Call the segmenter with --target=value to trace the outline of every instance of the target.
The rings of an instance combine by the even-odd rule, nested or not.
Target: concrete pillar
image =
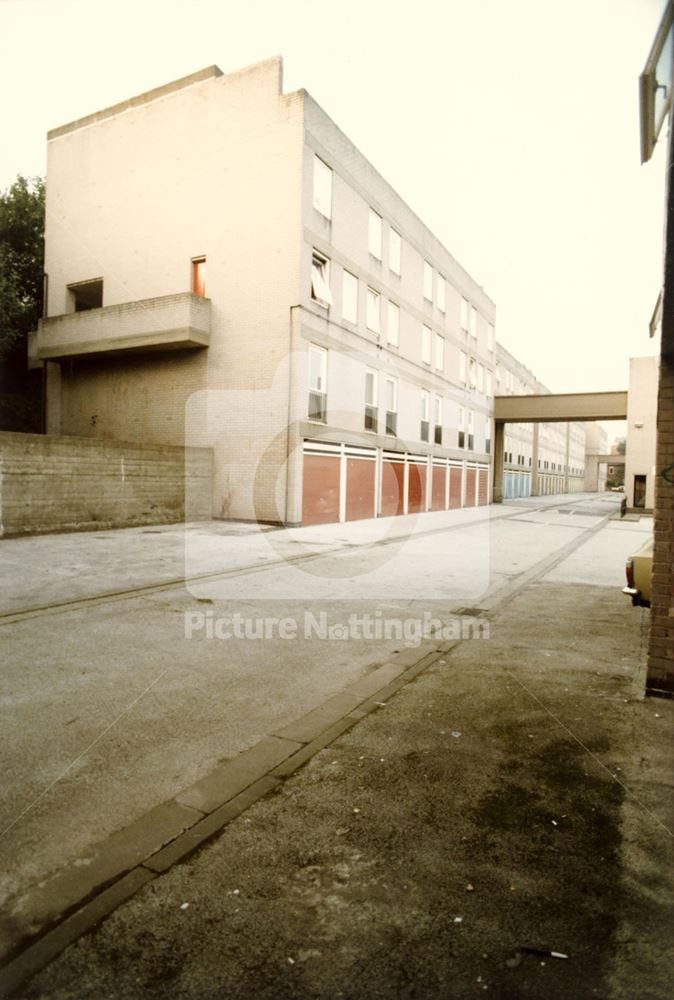
[[[539,456],[539,423],[535,422],[533,426],[532,459],[531,494],[531,496],[539,496],[539,468],[538,464]]]
[[[492,503],[502,503],[503,499],[504,445],[504,432],[505,424],[501,421],[494,421],[493,461]]]
[[[570,451],[570,429],[571,425],[567,422],[566,427],[565,456],[564,467],[564,484],[563,489],[564,493],[569,493],[569,473]]]

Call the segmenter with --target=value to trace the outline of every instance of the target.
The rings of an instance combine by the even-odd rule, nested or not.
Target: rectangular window
[[[380,294],[368,286],[367,293],[367,300],[366,321],[368,329],[376,333],[380,333]]]
[[[380,261],[382,258],[382,217],[370,207],[369,211],[368,242],[369,252]]]
[[[388,302],[387,325],[387,342],[393,346],[398,346],[399,342],[399,307],[394,303],[390,301]]]
[[[431,302],[433,298],[433,270],[432,266],[428,261],[424,261],[423,270],[423,288],[424,298]]]
[[[467,356],[465,352],[461,351],[459,361],[460,361],[459,372],[459,378],[461,382],[465,384],[467,380]]]
[[[485,437],[485,450],[486,454],[490,454],[491,448],[491,441],[489,437]]]
[[[471,358],[469,362],[469,388],[475,388],[476,384],[476,364],[475,359]]]
[[[326,218],[331,220],[332,190],[332,170],[318,156],[314,156],[313,185],[313,206]]]
[[[69,311],[77,312],[100,308],[103,306],[103,278],[98,279],[91,279],[73,284],[67,285]]]
[[[437,305],[439,310],[446,313],[446,280],[442,275],[438,274],[437,276],[436,289]]]
[[[389,267],[397,275],[401,275],[401,237],[394,229],[390,228],[389,233]]]
[[[364,426],[366,430],[377,431],[378,418],[377,399],[377,372],[370,368],[366,369],[365,392],[365,407]]]
[[[462,449],[465,448],[465,426],[464,407],[459,407],[458,430],[458,447]]]
[[[434,400],[434,443],[439,445],[442,444],[442,397],[435,395]]]
[[[309,400],[308,413],[309,419],[326,422],[327,382],[327,350],[314,345],[309,345]]]
[[[467,446],[469,450],[474,450],[474,416],[473,411],[468,410],[468,437]]]
[[[191,265],[191,289],[194,294],[205,298],[206,292],[205,279],[206,261],[205,257],[192,258]]]
[[[494,332],[494,325],[491,323],[488,324],[487,341],[487,347],[488,351],[493,352],[494,350],[495,335]]]
[[[312,299],[322,306],[327,307],[333,304],[332,294],[330,288],[329,260],[314,249],[312,257],[312,281],[311,285]]]
[[[430,365],[431,363],[431,355],[432,333],[431,329],[427,326],[423,324],[422,331],[422,349],[421,354],[423,363]]]
[[[477,388],[480,393],[484,392],[484,382],[485,370],[483,364],[478,364],[477,369]]]
[[[342,318],[351,323],[357,324],[358,316],[358,279],[348,271],[344,270],[343,273],[342,296]]]
[[[492,397],[493,393],[492,375],[491,371],[487,370],[485,374],[485,390],[487,397]]]
[[[469,323],[469,331],[470,335],[473,339],[477,339],[477,311],[475,307],[471,306],[470,308]]]
[[[468,321],[469,305],[468,301],[464,298],[462,298],[461,303],[461,329],[466,332],[468,331]]]
[[[435,366],[438,371],[444,372],[444,338],[440,335],[436,333],[435,340],[436,355],[435,358]]]
[[[386,434],[392,436],[397,435],[397,382],[396,378],[386,377],[384,391],[385,395],[384,402],[386,414]]]
[[[429,442],[429,391],[421,389],[421,416],[420,439],[425,442]]]

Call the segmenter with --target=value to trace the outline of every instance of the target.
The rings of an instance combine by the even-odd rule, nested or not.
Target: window
[[[205,257],[192,258],[191,265],[191,291],[198,296],[205,297],[206,293],[205,277],[206,261]]]
[[[385,396],[384,401],[386,413],[386,435],[396,436],[397,432],[397,379],[388,376],[385,380],[384,392]]]
[[[380,261],[382,258],[382,218],[370,207],[369,214],[368,242],[369,252]]]
[[[434,398],[434,440],[435,444],[442,445],[442,398],[436,395]]]
[[[392,227],[389,231],[389,266],[392,271],[398,275],[401,275],[401,237]]]
[[[492,376],[491,371],[487,370],[485,374],[485,392],[488,397],[492,397],[493,393]]]
[[[431,302],[433,298],[433,270],[432,266],[428,261],[424,261],[423,270],[423,290],[424,298]]]
[[[429,442],[429,391],[421,389],[421,416],[420,439],[425,442]]]
[[[314,249],[312,257],[312,282],[311,287],[312,299],[321,305],[325,307],[331,306],[333,302],[329,280],[329,260]]]
[[[442,372],[444,371],[444,338],[440,335],[436,333],[435,340],[436,355],[435,358],[435,365],[436,369]]]
[[[103,304],[103,279],[99,278],[68,285],[67,287],[70,310],[76,312],[85,311],[97,308],[101,308]]]
[[[399,342],[399,308],[394,302],[388,301],[387,328],[387,342],[392,345],[397,347]]]
[[[476,388],[476,364],[475,359],[471,358],[469,362],[469,388]]]
[[[485,453],[490,455],[491,449],[491,440],[489,435],[490,433],[489,426],[486,431],[485,442]]]
[[[313,206],[326,218],[331,220],[332,188],[332,171],[318,156],[314,156],[313,185]]]
[[[358,316],[358,279],[348,271],[343,270],[342,297],[342,318],[351,323],[357,324]]]
[[[464,407],[459,407],[458,430],[458,447],[462,449],[465,448],[465,424]]]
[[[446,280],[442,275],[438,274],[436,284],[436,291],[437,305],[440,311],[445,312],[446,310]]]
[[[466,332],[468,331],[468,321],[469,305],[468,301],[464,298],[462,298],[461,303],[461,329]]]
[[[473,411],[469,410],[468,413],[468,439],[467,446],[469,450],[474,450],[474,416]]]
[[[422,362],[429,365],[431,364],[431,354],[432,332],[428,326],[423,325],[422,330]]]
[[[487,342],[487,347],[488,351],[493,352],[495,339],[494,326],[492,323],[488,323]]]
[[[471,306],[470,308],[469,321],[469,331],[470,335],[473,339],[477,339],[477,311],[475,307]]]
[[[364,426],[366,430],[377,431],[378,416],[377,403],[377,371],[368,368],[366,371],[365,394],[365,411]]]
[[[327,350],[314,345],[309,345],[309,402],[308,415],[310,420],[326,422],[327,378]]]
[[[467,355],[461,350],[459,360],[460,363],[459,368],[459,377],[461,382],[465,384],[467,380]]]
[[[380,333],[380,297],[379,293],[371,288],[367,288],[367,300],[366,321],[368,329],[376,333]]]
[[[485,370],[483,364],[478,364],[477,369],[477,388],[480,393],[484,392],[484,384]]]

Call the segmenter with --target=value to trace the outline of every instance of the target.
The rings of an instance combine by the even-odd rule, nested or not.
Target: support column
[[[539,442],[539,423],[535,422],[533,426],[532,459],[531,494],[531,496],[539,496],[539,474],[538,470]]]
[[[504,460],[504,430],[505,426],[504,421],[494,421],[493,466],[492,503],[503,503],[503,482]]]
[[[566,430],[565,454],[564,471],[564,484],[563,489],[565,494],[569,492],[569,472],[570,450],[570,423],[566,423]]]

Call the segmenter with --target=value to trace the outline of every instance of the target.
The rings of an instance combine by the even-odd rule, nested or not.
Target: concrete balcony
[[[87,310],[39,320],[34,358],[55,361],[80,357],[156,351],[169,351],[206,348],[209,344],[211,320],[211,300],[187,292]]]

